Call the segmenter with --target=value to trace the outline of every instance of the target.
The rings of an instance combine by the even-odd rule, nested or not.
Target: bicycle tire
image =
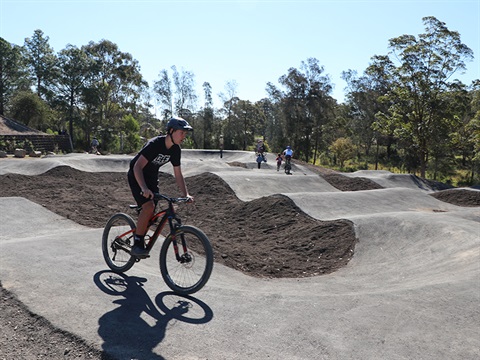
[[[131,256],[129,250],[133,244],[133,231],[125,239],[119,239],[118,237],[129,230],[132,230],[136,228],[135,223],[131,216],[123,213],[116,213],[108,221],[104,229],[102,239],[102,251],[105,262],[112,271],[120,273],[126,272],[135,264],[136,260],[135,256]]]
[[[193,294],[201,289],[206,283],[210,277],[213,267],[213,250],[207,236],[199,229],[193,226],[184,225],[177,228],[175,235],[179,251],[183,257],[182,258],[185,262],[180,262],[175,255],[173,239],[172,235],[167,236],[162,246],[159,259],[160,265],[160,270],[163,278],[168,287],[176,293],[183,295]],[[188,249],[186,253],[183,254],[182,241],[186,242]]]

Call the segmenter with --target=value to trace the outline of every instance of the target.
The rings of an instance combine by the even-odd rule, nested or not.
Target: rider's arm
[[[148,160],[142,155],[140,155],[134,165],[133,170],[135,178],[140,187],[143,194],[142,195],[147,198],[153,198],[153,194],[151,190],[147,187],[144,176],[143,172],[143,168],[148,164]]]
[[[174,171],[174,175],[176,180],[177,185],[182,193],[184,197],[189,197],[193,199],[194,198],[190,196],[188,192],[185,180],[182,173],[181,166],[175,166],[173,167]]]

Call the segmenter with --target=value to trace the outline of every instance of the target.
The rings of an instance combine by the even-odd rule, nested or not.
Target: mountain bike
[[[286,155],[285,162],[285,167],[284,165],[285,172],[287,175],[291,174],[291,157],[287,156]]]
[[[166,207],[154,213],[149,223],[149,230],[145,237],[145,245],[149,254],[168,222],[169,232],[164,241],[161,248],[159,258],[160,271],[164,281],[171,290],[182,295],[192,294],[200,290],[207,283],[213,268],[213,251],[209,240],[203,231],[193,226],[183,225],[175,210],[176,204],[189,202],[190,198],[173,198],[157,193],[153,196],[156,202],[164,200],[168,203]],[[137,262],[141,259],[130,254],[133,243],[136,224],[132,217],[124,213],[115,213],[108,221],[104,229],[102,239],[102,248],[103,256],[109,268],[115,272],[120,273],[126,272]],[[142,206],[130,205],[130,208],[140,213]]]

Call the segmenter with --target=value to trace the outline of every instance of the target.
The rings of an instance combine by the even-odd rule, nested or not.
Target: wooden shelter
[[[68,134],[51,135],[28,127],[4,116],[0,115],[0,149],[8,152],[20,147],[28,151],[40,151],[44,153],[58,151],[69,152],[73,151],[71,140]]]

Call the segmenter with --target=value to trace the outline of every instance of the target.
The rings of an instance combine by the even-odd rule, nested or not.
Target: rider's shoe
[[[135,241],[134,244],[131,249],[130,253],[131,255],[142,259],[150,257],[148,252],[145,248],[143,244],[137,241]]]

